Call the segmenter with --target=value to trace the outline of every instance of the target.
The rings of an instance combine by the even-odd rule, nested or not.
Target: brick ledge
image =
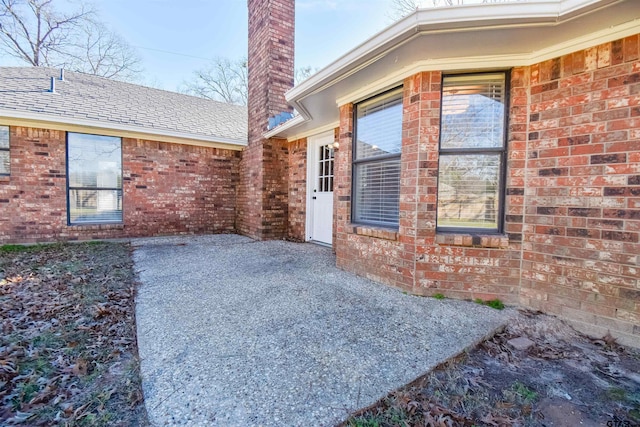
[[[398,238],[398,231],[396,230],[380,227],[360,225],[352,225],[352,233],[362,236],[377,238],[388,240],[396,241]]]
[[[67,225],[67,229],[68,228],[75,230],[105,230],[120,229],[118,230],[124,229],[124,223],[111,223],[101,224],[97,223],[95,224],[87,224]]]
[[[452,234],[446,233],[448,234],[436,234],[436,243],[442,245],[472,247],[495,248],[507,248],[509,244],[508,236],[504,235],[490,235],[470,234],[462,233],[458,234],[454,233]]]

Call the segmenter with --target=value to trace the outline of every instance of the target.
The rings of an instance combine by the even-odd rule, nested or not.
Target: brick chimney
[[[294,21],[295,15],[294,0],[248,0],[248,146],[243,153],[240,169],[240,183],[238,189],[237,228],[240,233],[259,239],[276,239],[285,237],[287,232],[288,200],[288,149],[286,140],[266,139],[261,136],[267,131],[268,119],[280,113],[293,111],[285,101],[284,93],[293,86],[294,74]]]

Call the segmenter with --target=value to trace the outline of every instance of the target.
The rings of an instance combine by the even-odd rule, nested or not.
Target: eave
[[[269,132],[269,136],[291,139],[311,134],[338,121],[338,106],[351,102],[357,102],[376,93],[401,84],[403,79],[422,71],[462,72],[476,70],[505,69],[517,66],[527,66],[599,44],[640,33],[640,0],[537,0],[528,2],[498,3],[424,9],[418,10],[367,40],[288,92],[285,98],[301,115]]]
[[[207,135],[194,134],[163,129],[154,129],[124,124],[59,116],[12,110],[0,109],[0,125],[21,126],[84,133],[89,133],[149,140],[189,145],[219,148],[239,151],[244,149],[247,144],[247,140],[224,138]]]

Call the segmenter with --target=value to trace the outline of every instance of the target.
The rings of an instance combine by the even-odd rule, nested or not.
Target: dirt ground
[[[581,334],[557,318],[521,310],[519,317],[502,331],[469,352],[449,361],[406,387],[391,394],[374,405],[356,414],[343,424],[347,426],[583,426],[606,426],[623,427],[640,425],[640,351],[619,346],[612,338],[592,339]]]
[[[135,282],[129,244],[91,242],[90,243],[23,246],[7,245],[0,248],[0,425],[59,426],[133,426],[147,424],[142,396],[136,340],[134,310]]]

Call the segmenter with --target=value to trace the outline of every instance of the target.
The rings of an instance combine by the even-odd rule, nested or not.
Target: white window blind
[[[69,207],[68,216],[70,224],[93,223],[110,223],[122,221],[122,171],[121,138],[85,134],[69,133],[67,146],[68,170],[68,201]]]
[[[399,214],[400,172],[400,160],[402,133],[402,87],[356,105],[355,140],[353,158],[354,179],[353,186],[353,221],[358,222],[397,227]]]
[[[355,185],[358,189],[355,209],[356,217],[359,221],[377,222],[394,225],[398,223],[400,179],[400,160],[395,158],[382,161],[370,162],[358,165],[355,175]]]
[[[484,76],[467,76],[445,77],[443,82],[442,111],[441,149],[501,147],[504,145],[504,120],[505,78],[503,74],[493,74]]]

